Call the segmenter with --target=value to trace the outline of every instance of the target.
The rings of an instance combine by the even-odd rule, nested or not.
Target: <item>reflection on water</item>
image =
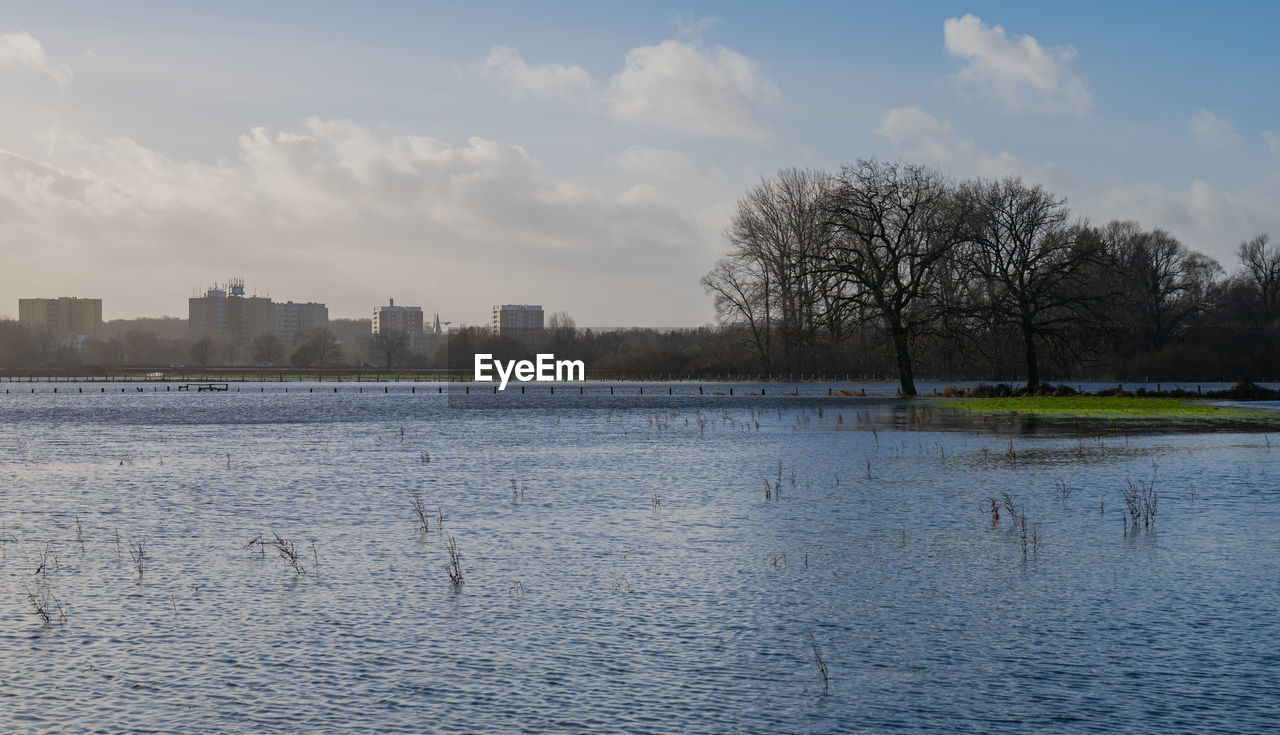
[[[809,397],[735,396],[629,394],[470,396],[423,389],[293,384],[211,394],[38,387],[0,396],[0,728],[4,730],[325,731],[1088,731],[1262,731],[1280,719],[1280,639],[1278,447],[1262,434],[1185,427],[1173,434],[1056,422],[1034,424],[957,418],[927,402]],[[1154,482],[1160,503],[1152,525],[1129,530],[1124,490],[1129,482]],[[445,570],[450,535],[460,551],[465,583],[455,590]],[[811,632],[831,672],[827,695],[812,654]],[[425,537],[412,504],[416,492],[429,512]],[[276,535],[297,553],[297,569],[281,558]],[[28,595],[55,612],[44,625]],[[130,552],[142,544],[142,573]]]

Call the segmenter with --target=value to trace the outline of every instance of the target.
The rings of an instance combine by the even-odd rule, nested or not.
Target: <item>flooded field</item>
[[[1280,722],[1280,438],[1223,425],[977,420],[950,415],[939,401],[827,396],[825,387],[738,385],[664,385],[521,395],[430,385],[243,384],[219,393],[178,392],[165,385],[3,383],[0,402],[0,731],[756,732],[1258,732]]]

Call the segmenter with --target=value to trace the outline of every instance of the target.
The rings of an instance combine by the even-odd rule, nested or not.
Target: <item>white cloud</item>
[[[1280,153],[1280,134],[1269,130],[1261,132],[1261,136],[1271,152],[1274,153]]]
[[[590,74],[583,68],[577,65],[553,64],[529,66],[516,49],[503,46],[495,46],[483,65],[483,73],[501,81],[511,95],[518,97],[528,95],[545,99],[559,99],[571,101],[580,101],[593,94],[593,84]]]
[[[704,136],[727,137],[758,141],[768,136],[770,129],[754,114],[753,103],[772,97],[776,92],[774,86],[762,77],[757,64],[744,55],[720,46],[706,52],[695,44],[669,40],[656,45],[634,48],[627,55],[624,68],[611,78],[607,94],[610,109],[615,119],[633,124],[650,125],[678,132]]]
[[[677,16],[676,20],[682,40],[670,40],[651,46],[637,47],[628,52],[623,69],[612,76],[603,96],[597,92],[590,74],[581,66],[560,64],[529,66],[515,48],[496,46],[480,68],[481,74],[499,80],[511,95],[589,103],[594,109],[607,109],[615,120],[688,134],[759,141],[769,136],[770,130],[757,116],[753,106],[776,96],[776,87],[762,76],[758,64],[741,54],[721,46],[704,50],[698,37],[713,22],[706,19],[687,21]]]
[[[1187,245],[1218,259],[1229,268],[1235,264],[1235,249],[1239,243],[1260,233],[1280,231],[1280,218],[1273,203],[1280,197],[1280,179],[1274,177],[1234,191],[1221,190],[1198,178],[1182,189],[1150,184],[1113,186],[1090,203],[1090,210],[1101,222],[1113,219],[1134,219],[1147,226],[1157,226],[1170,230]]]
[[[1077,55],[1075,49],[1069,45],[1061,49],[1043,47],[1036,39],[1028,35],[1009,37],[1000,25],[987,26],[976,16],[969,14],[959,18],[948,18],[944,23],[944,43],[948,52],[966,62],[954,78],[959,87],[999,101],[1010,111],[1036,111],[1055,114],[1062,113],[1086,114],[1092,107],[1092,98],[1082,81],[1072,73],[1071,66]]]
[[[24,30],[16,33],[0,34],[0,69],[7,67],[25,68],[46,74],[59,85],[65,87],[72,81],[73,75],[71,69],[65,65],[52,65],[48,60],[41,42]]]
[[[622,169],[635,173],[655,175],[673,179],[685,179],[696,174],[697,169],[692,159],[685,153],[673,150],[637,145],[633,145],[618,155],[618,164]]]
[[[1219,117],[1206,109],[1202,107],[1188,120],[1188,128],[1197,139],[1204,144],[1211,147],[1223,147],[1239,140],[1239,136],[1233,130],[1229,120]]]
[[[476,137],[458,146],[427,137],[385,135],[350,121],[311,119],[292,131],[256,128],[240,136],[236,157],[215,163],[177,161],[128,139],[96,141],[60,132],[47,136],[48,154],[41,161],[0,150],[0,248],[10,259],[0,274],[0,293],[72,292],[105,297],[110,315],[183,313],[190,288],[234,271],[278,296],[328,301],[335,316],[363,314],[389,292],[424,301],[432,308],[456,310],[462,320],[483,318],[485,305],[507,298],[573,299],[559,308],[577,309],[580,323],[688,323],[707,311],[704,297],[692,286],[660,304],[643,306],[653,283],[691,278],[690,263],[710,260],[715,243],[703,241],[699,222],[671,204],[653,186],[615,190],[547,177],[533,156],[518,146]]]
[[[948,173],[989,177],[1024,173],[1025,167],[1017,157],[1005,151],[993,153],[980,148],[975,141],[956,132],[951,123],[937,118],[917,106],[891,109],[882,116],[880,125],[874,132],[889,139],[895,153],[943,167]]]

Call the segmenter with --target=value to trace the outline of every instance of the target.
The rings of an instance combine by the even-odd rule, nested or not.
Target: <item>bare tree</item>
[[[743,327],[768,374],[779,364],[813,369],[816,361],[816,341],[821,330],[838,331],[839,318],[831,319],[844,308],[842,302],[833,298],[836,280],[819,266],[829,244],[829,232],[824,225],[824,204],[832,179],[822,172],[791,168],[782,170],[751,188],[741,200],[724,236],[731,246],[730,255],[702,279],[702,284],[715,300],[719,318]]]
[[[1016,327],[1022,339],[1028,391],[1035,391],[1040,385],[1039,341],[1056,339],[1081,321],[1095,296],[1085,278],[1100,254],[1100,240],[1081,236],[1086,228],[1073,222],[1065,200],[1057,197],[1038,185],[1029,186],[1013,175],[1000,180],[971,182],[962,187],[961,195],[968,214],[971,263],[985,285],[992,321]]]
[[[202,368],[208,367],[214,357],[215,349],[215,345],[213,341],[210,337],[206,336],[199,339],[191,345],[189,353],[192,360]]]
[[[252,344],[253,359],[259,363],[276,363],[283,359],[286,349],[284,342],[275,334],[271,332],[264,332],[255,337]]]
[[[567,311],[556,311],[549,317],[546,331],[546,335],[552,354],[567,356],[574,352],[578,339],[576,322]]]
[[[294,366],[305,369],[309,369],[316,365],[318,358],[318,346],[314,340],[307,340],[298,344],[291,357],[291,361]]]
[[[1256,323],[1259,327],[1269,325],[1280,315],[1280,245],[1270,244],[1268,234],[1261,234],[1251,240],[1241,243],[1237,251],[1244,269],[1244,275],[1252,296]]]
[[[326,328],[313,329],[307,341],[311,344],[315,357],[315,362],[318,367],[323,368],[331,365],[341,360],[343,352],[341,343],[337,340],[333,332]]]
[[[1144,231],[1133,221],[1114,221],[1101,231],[1104,245],[1116,259],[1123,282],[1124,306],[1129,315],[1116,315],[1146,347],[1158,351],[1168,345],[1200,315],[1213,305],[1220,291],[1218,277],[1222,270],[1216,261],[1185,247],[1169,233],[1160,229]]]
[[[939,173],[921,166],[863,160],[843,168],[826,200],[826,222],[833,238],[825,263],[828,271],[838,276],[841,300],[875,318],[890,335],[897,362],[900,390],[903,396],[916,396],[911,351],[911,339],[940,319],[936,311],[939,265],[962,240],[961,220],[955,215],[952,189]]]
[[[773,375],[772,356],[772,331],[769,317],[770,307],[770,283],[768,274],[755,262],[729,258],[720,259],[712,270],[701,279],[704,289],[712,296],[718,321],[743,328],[748,336],[748,341],[758,356],[764,375]]]
[[[409,335],[403,331],[388,329],[373,335],[371,342],[372,353],[381,361],[383,369],[391,369],[395,364],[407,358],[410,354],[410,348]]]

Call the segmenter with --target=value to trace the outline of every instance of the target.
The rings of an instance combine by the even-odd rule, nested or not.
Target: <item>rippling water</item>
[[[1101,433],[1078,424],[1035,427],[964,423],[922,401],[807,396],[692,395],[650,385],[647,395],[461,396],[426,386],[271,385],[211,394],[92,385],[5,384],[0,406],[0,731],[877,732],[1237,732],[1271,730],[1280,719],[1280,588],[1280,437],[1226,431],[1155,434],[1134,425]],[[1153,527],[1125,532],[1122,487],[1153,480],[1160,500]],[[245,545],[262,534],[294,542],[304,574],[294,572],[270,545]],[[455,591],[446,572],[445,538],[456,538],[466,583]],[[1008,510],[993,520],[989,505],[1006,493],[1028,524],[1028,549]],[[416,492],[430,511],[430,533],[420,534],[412,503]],[[53,612],[45,625],[26,596],[29,590]],[[825,692],[809,634],[830,670]],[[144,571],[138,575],[128,547],[141,541]]]

